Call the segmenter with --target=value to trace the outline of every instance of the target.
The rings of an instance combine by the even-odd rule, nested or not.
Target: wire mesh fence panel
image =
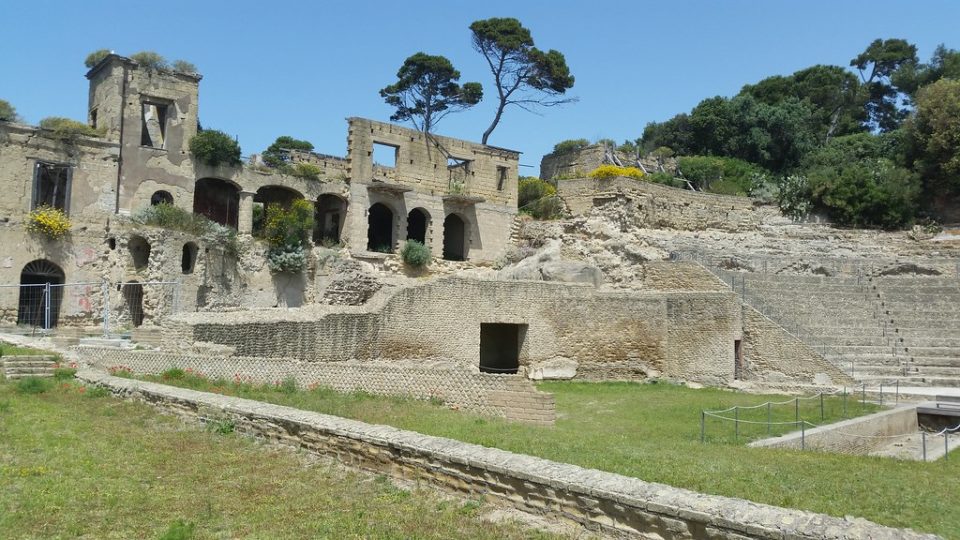
[[[47,303],[48,294],[47,285],[43,283],[31,283],[29,284],[14,284],[0,286],[0,306],[2,306],[2,323],[6,326],[16,325],[21,327],[38,330],[49,328],[55,321],[48,324]]]
[[[50,284],[51,323],[53,327],[61,328],[70,327],[94,327],[99,323],[101,316],[101,309],[100,292],[102,288],[102,282],[78,282],[80,283]]]

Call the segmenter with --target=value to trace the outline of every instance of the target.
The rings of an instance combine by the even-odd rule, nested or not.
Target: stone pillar
[[[238,233],[248,235],[252,233],[253,219],[253,198],[256,192],[240,191],[238,223]]]

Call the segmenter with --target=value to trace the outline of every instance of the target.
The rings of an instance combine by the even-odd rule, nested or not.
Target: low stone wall
[[[701,193],[627,178],[618,178],[602,180],[583,178],[558,181],[558,194],[573,216],[586,215],[596,206],[619,202],[636,207],[634,226],[686,230],[718,229],[735,232],[756,230],[763,223],[784,221],[776,207],[759,205],[751,198]]]
[[[76,348],[79,358],[89,365],[105,370],[122,366],[137,374],[157,375],[171,368],[191,369],[211,379],[241,380],[257,383],[274,384],[293,377],[301,388],[317,385],[343,392],[365,391],[372,394],[409,397],[417,399],[439,399],[452,408],[529,423],[550,425],[555,421],[555,402],[552,394],[537,391],[532,382],[522,375],[503,375],[473,372],[450,366],[424,366],[424,362],[386,365],[381,363],[358,362],[303,363],[287,359],[192,355],[178,352],[135,351],[112,348],[80,346]]]
[[[807,430],[803,433],[798,432],[753,442],[749,446],[767,448],[780,448],[805,449],[861,455],[865,455],[889,445],[892,437],[914,433],[919,430],[916,405],[910,405]]]
[[[331,456],[345,464],[398,478],[426,481],[439,488],[472,497],[483,495],[525,511],[578,524],[592,531],[621,538],[772,539],[933,539],[938,537],[884,527],[862,519],[833,517],[809,512],[774,507],[731,498],[708,495],[496,449],[271,404],[114,377],[87,369],[77,374],[81,380],[106,387],[118,396],[150,403],[160,409],[201,421],[233,421],[238,431],[319,454]]]

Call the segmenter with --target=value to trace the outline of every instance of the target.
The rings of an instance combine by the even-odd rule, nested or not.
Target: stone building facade
[[[291,155],[292,162],[307,162],[321,170],[316,177],[299,177],[256,165],[210,167],[193,159],[188,142],[198,131],[199,75],[152,69],[112,53],[89,71],[88,124],[101,134],[95,137],[61,134],[30,126],[0,122],[0,276],[0,324],[37,323],[37,312],[48,310],[43,300],[32,299],[25,315],[23,284],[89,284],[64,287],[51,300],[52,326],[85,325],[105,309],[96,291],[103,283],[132,284],[151,282],[178,282],[180,310],[191,311],[211,306],[257,307],[308,303],[313,296],[310,276],[275,276],[265,266],[263,246],[252,237],[255,206],[305,199],[315,204],[314,243],[346,246],[356,258],[384,258],[383,252],[397,252],[409,238],[423,241],[437,258],[492,262],[506,246],[516,211],[518,153],[359,118],[348,118],[348,146],[345,158],[306,153]],[[129,219],[139,208],[166,202],[236,230],[247,253],[243,261],[226,254],[218,243],[167,230],[137,226]],[[71,232],[60,240],[49,240],[24,230],[30,211],[44,204],[63,209],[72,224]],[[140,311],[147,322],[156,314]]]

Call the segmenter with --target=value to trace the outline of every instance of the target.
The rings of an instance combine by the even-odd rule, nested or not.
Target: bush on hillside
[[[236,166],[241,164],[241,149],[237,141],[222,131],[214,130],[203,130],[189,140],[189,148],[192,155],[201,162],[211,166],[217,166],[221,164]]]

